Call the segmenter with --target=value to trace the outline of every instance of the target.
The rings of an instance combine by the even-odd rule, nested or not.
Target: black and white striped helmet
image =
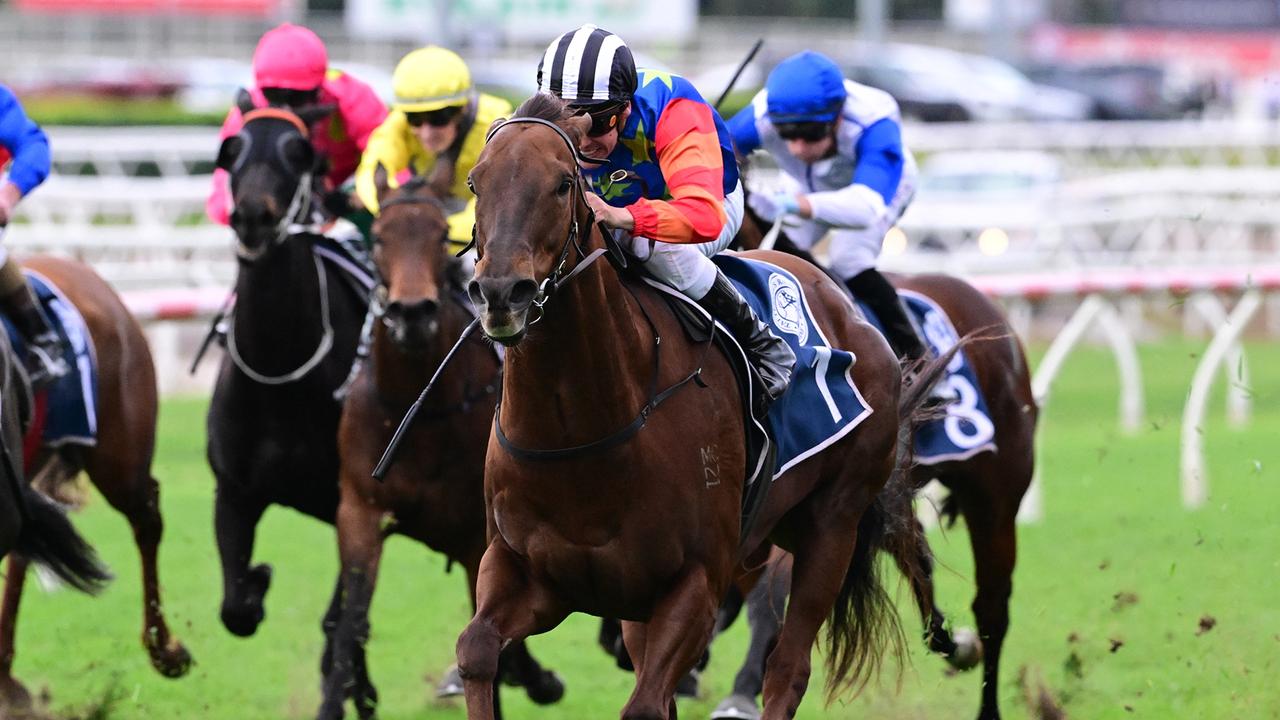
[[[563,34],[551,42],[539,63],[537,75],[538,90],[548,92],[574,105],[589,105],[630,100],[637,87],[637,73],[632,53],[621,38],[592,24],[586,24],[577,29]]]

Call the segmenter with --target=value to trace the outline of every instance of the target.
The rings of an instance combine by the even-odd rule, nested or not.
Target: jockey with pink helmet
[[[326,190],[334,191],[353,175],[372,132],[382,123],[387,113],[386,107],[369,85],[341,71],[329,69],[327,51],[323,42],[315,33],[305,27],[284,23],[266,32],[259,41],[253,57],[255,86],[249,90],[255,106],[275,105],[295,110],[314,105],[334,105],[337,111],[313,123],[311,139],[317,153],[327,158]],[[227,173],[220,169],[215,171],[212,190],[206,205],[207,215],[216,222],[227,225],[231,203]],[[220,140],[238,133],[242,125],[241,111],[233,106],[222,126]]]

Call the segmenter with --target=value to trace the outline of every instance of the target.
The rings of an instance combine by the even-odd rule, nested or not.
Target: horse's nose
[[[507,310],[517,312],[525,311],[537,295],[537,284],[531,279],[520,279],[513,282],[508,278],[479,278],[471,281],[468,287],[468,293],[475,307],[486,307],[491,311]]]
[[[438,303],[435,299],[426,298],[407,302],[399,300],[393,301],[388,304],[385,311],[385,317],[392,322],[400,322],[413,323],[421,321],[428,321],[434,318],[438,311]]]

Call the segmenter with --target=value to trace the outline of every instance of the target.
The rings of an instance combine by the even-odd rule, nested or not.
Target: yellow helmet
[[[438,46],[429,46],[412,51],[402,58],[392,75],[395,96],[394,109],[407,113],[428,112],[445,108],[465,105],[473,93],[470,73],[465,63],[456,53]]]

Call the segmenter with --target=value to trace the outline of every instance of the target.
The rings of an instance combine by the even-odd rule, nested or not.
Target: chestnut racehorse
[[[58,486],[75,478],[83,470],[113,508],[124,514],[131,526],[141,559],[143,621],[142,642],[156,670],[166,677],[179,678],[188,672],[192,659],[185,647],[169,630],[163,612],[158,579],[157,555],[163,529],[159,503],[159,488],[151,469],[154,451],[157,416],[157,389],[153,362],[143,331],[114,290],[88,266],[72,260],[50,257],[25,258],[23,265],[43,275],[56,286],[85,319],[97,364],[98,380],[96,446],[90,447],[69,444],[40,450],[31,462],[27,473],[39,486],[57,490]],[[21,555],[10,557],[0,621],[0,694],[12,697],[26,694],[11,674],[14,651],[14,632],[28,561]]]
[[[917,561],[911,569],[913,595],[925,625],[924,638],[928,647],[958,669],[969,670],[981,660],[983,684],[978,720],[995,720],[1000,717],[998,702],[1000,655],[1009,624],[1008,608],[1016,555],[1016,513],[1032,478],[1034,463],[1034,435],[1039,413],[1031,391],[1029,368],[1023,348],[1002,310],[974,287],[959,278],[938,274],[916,275],[887,275],[896,288],[914,291],[929,298],[943,309],[960,335],[973,337],[964,348],[974,369],[994,427],[995,450],[931,465],[917,465],[912,472],[912,486],[918,490],[935,478],[951,491],[941,510],[954,522],[957,515],[963,516],[969,532],[976,573],[976,593],[972,606],[977,624],[977,638],[969,631],[953,633],[934,599],[932,554],[921,533]],[[778,632],[777,613],[766,607],[754,607],[750,613],[752,636],[747,660],[734,683],[733,695],[721,704],[733,713],[714,717],[743,717],[755,708],[755,696],[762,690],[763,661]],[[763,576],[783,589],[762,590],[754,595],[755,604],[777,604],[776,598],[785,591],[789,568],[783,563],[778,570]],[[758,246],[764,224],[750,211],[737,240],[745,249]],[[774,248],[813,261],[813,257],[798,248],[783,234],[779,234]]]
[[[748,537],[740,537],[740,514],[746,463],[741,403],[728,360],[688,340],[656,290],[624,278],[611,264],[596,261],[606,248],[585,202],[576,149],[590,118],[572,115],[555,99],[542,94],[526,101],[511,120],[496,126],[470,178],[478,199],[476,237],[479,261],[469,291],[487,335],[507,346],[502,391],[484,470],[490,544],[481,561],[477,613],[457,642],[469,719],[491,719],[499,649],[509,641],[548,631],[574,611],[623,619],[624,642],[637,670],[635,691],[621,714],[628,719],[674,717],[676,684],[701,656],[711,636],[718,606],[745,556],[768,537],[794,552],[795,568],[787,615],[765,678],[765,718],[792,718],[808,685],[811,650],[823,623],[829,620],[828,689],[861,687],[888,643],[902,650],[895,616],[875,573],[874,552],[889,541],[894,520],[910,526],[909,506],[888,501],[906,480],[896,472],[899,430],[908,422],[901,411],[918,403],[920,391],[901,392],[899,365],[879,333],[854,315],[841,288],[808,263],[773,252],[759,255],[791,272],[803,286],[814,317],[833,346],[857,353],[852,375],[873,413],[857,428],[777,479]],[[935,360],[924,375],[936,378],[943,365]]]
[[[374,224],[374,256],[381,284],[375,292],[375,323],[369,359],[351,385],[339,425],[340,497],[336,520],[341,568],[340,607],[331,608],[326,627],[324,699],[319,718],[342,718],[345,697],[351,698],[361,718],[372,716],[378,697],[367,671],[364,646],[369,634],[369,612],[384,540],[391,532],[409,536],[463,566],[473,601],[481,557],[486,547],[483,486],[484,460],[501,368],[493,349],[474,337],[460,349],[423,406],[400,458],[381,483],[371,475],[398,422],[473,317],[462,292],[462,263],[449,256],[446,219],[440,202],[422,179],[414,179],[394,191],[387,188],[385,171],[376,172],[380,213]],[[541,669],[520,641],[504,650],[504,677],[522,686],[536,703],[554,702],[563,695],[564,687],[553,673]]]

